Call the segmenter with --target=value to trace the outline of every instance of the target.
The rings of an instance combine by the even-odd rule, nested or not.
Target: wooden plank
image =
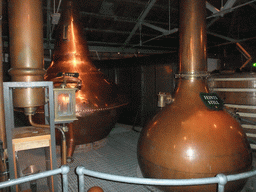
[[[14,142],[13,140],[13,145],[14,151],[18,151],[32,149],[45,147],[49,147],[50,145],[50,136],[49,139],[37,140],[25,142],[24,141]]]

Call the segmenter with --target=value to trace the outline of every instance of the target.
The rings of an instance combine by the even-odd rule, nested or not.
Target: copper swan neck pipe
[[[206,54],[207,56],[206,44],[207,40],[206,35],[206,16],[205,1],[191,0],[181,1],[180,2],[180,17],[179,30],[180,36],[179,41],[180,45],[179,50],[179,73],[184,75],[191,76],[199,76],[206,73],[207,69],[206,66]]]

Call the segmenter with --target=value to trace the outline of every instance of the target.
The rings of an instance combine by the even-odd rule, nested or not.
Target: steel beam
[[[134,27],[132,31],[129,36],[124,43],[124,45],[127,45],[134,34],[139,27],[140,24],[141,26],[141,23],[145,18],[151,9],[154,5],[156,1],[157,0],[151,0],[147,6],[146,5],[145,9],[140,16],[139,15],[138,21]]]
[[[220,10],[215,7],[208,2],[206,2],[206,8],[212,12],[213,13],[218,13]]]

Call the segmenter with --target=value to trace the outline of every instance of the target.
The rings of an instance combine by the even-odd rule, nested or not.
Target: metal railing
[[[76,167],[76,172],[78,175],[78,186],[79,192],[85,192],[85,186],[84,175],[110,181],[126,183],[131,184],[161,186],[180,186],[199,185],[214,184],[218,184],[218,192],[224,192],[225,186],[228,182],[237,180],[244,179],[251,177],[256,176],[256,170],[254,170],[238,174],[230,175],[219,174],[214,177],[203,178],[187,179],[158,179],[144,178],[130,177],[110,174],[93,171],[85,168],[81,166]],[[16,185],[35,180],[55,175],[62,174],[62,192],[68,192],[68,177],[67,175],[70,169],[68,165],[62,165],[59,169],[51,170],[19,178],[3,182],[0,183],[0,189]]]
[[[84,186],[84,175],[101,179],[118,182],[134,184],[145,185],[171,186],[182,186],[197,185],[214,184],[218,184],[218,192],[224,192],[225,186],[229,181],[234,181],[242,179],[245,179],[254,176],[256,176],[256,170],[254,170],[238,174],[230,175],[219,174],[215,177],[204,178],[186,179],[157,179],[143,178],[129,177],[109,174],[93,171],[87,169],[81,166],[80,166],[76,168],[76,173],[78,174],[79,186],[79,192],[83,192],[85,191]]]
[[[62,187],[62,191],[64,192],[68,192],[68,178],[67,174],[68,174],[70,168],[68,166],[64,165],[60,167],[60,168],[43,172],[27,176],[21,177],[16,179],[8,180],[10,181],[5,181],[0,183],[0,189],[16,185],[31,181],[39,179],[44,178],[55,175],[60,174],[62,174],[62,180],[63,182]]]

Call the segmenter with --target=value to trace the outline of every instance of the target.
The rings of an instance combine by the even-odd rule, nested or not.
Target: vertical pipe
[[[181,20],[180,21],[179,28],[180,38],[179,59],[180,73],[194,75],[207,72],[206,63],[206,17],[205,0],[187,0],[185,1],[180,1],[180,16]]]
[[[67,157],[66,159],[67,155],[67,150],[66,143],[66,139],[62,138],[62,156],[61,160],[62,164],[63,165],[67,164]]]
[[[6,138],[5,129],[4,108],[3,91],[3,64],[2,60],[3,56],[2,49],[3,49],[2,44],[2,0],[0,0],[0,18],[1,16],[0,23],[0,123],[0,141],[1,139],[3,143],[3,147],[5,150],[6,146]]]
[[[51,10],[50,12],[51,4],[51,0],[47,0],[47,45],[49,52],[50,59],[52,57],[51,42],[51,21],[50,23],[51,19]]]
[[[0,0],[0,123],[0,140],[2,141],[2,145],[0,149],[0,150],[5,149],[6,149],[6,141],[5,124],[4,108],[3,89],[3,64],[2,60],[3,56],[2,49],[3,51],[2,36],[2,0]],[[5,159],[6,159],[4,151],[3,154],[1,151],[0,158],[0,173],[2,173],[6,171]],[[8,180],[6,176],[0,176],[0,182]]]
[[[43,23],[42,4],[42,0],[9,0],[9,30],[10,50],[11,68],[9,72],[12,78],[12,81],[20,81],[24,82],[39,81],[43,81],[45,72],[43,68],[43,60],[44,56],[43,47]],[[43,88],[28,88],[24,89],[18,89],[14,90],[14,107],[22,107],[31,109],[37,106],[44,105],[44,98],[45,96]]]
[[[63,166],[61,167],[62,171],[62,175],[63,187],[63,192],[68,192],[68,175],[67,175],[70,169],[68,166]]]

